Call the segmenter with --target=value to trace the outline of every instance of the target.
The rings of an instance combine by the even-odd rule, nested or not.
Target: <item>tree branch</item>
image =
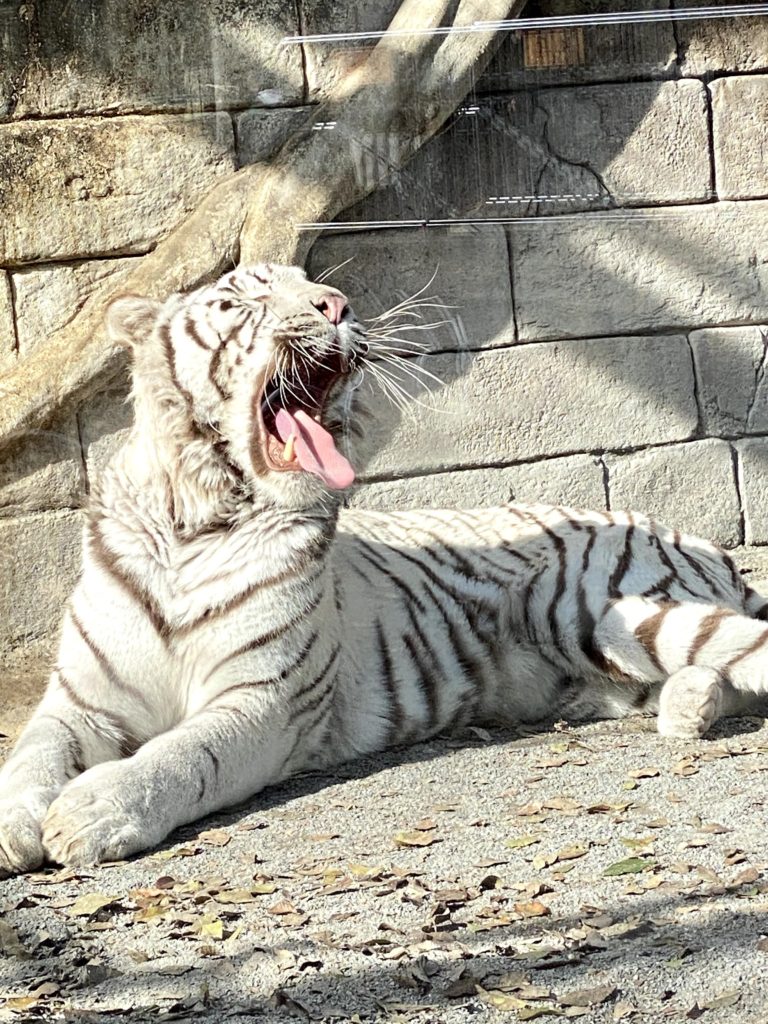
[[[399,169],[446,120],[469,91],[474,77],[491,58],[494,30],[429,35],[431,30],[444,25],[449,0],[404,0],[389,28],[362,64],[345,76],[299,132],[291,136],[273,161],[249,166],[219,182],[189,217],[136,266],[110,279],[93,293],[77,315],[0,379],[0,448],[32,429],[45,425],[62,405],[82,399],[116,367],[116,354],[106,341],[103,325],[104,308],[115,294],[131,292],[162,300],[173,291],[190,289],[240,262],[270,261],[302,264],[318,233],[298,226],[328,221],[375,189],[393,169]],[[480,19],[489,21],[517,16],[526,0],[460,0],[451,27],[459,30]],[[312,124],[319,120],[336,122],[336,131],[312,132]]]

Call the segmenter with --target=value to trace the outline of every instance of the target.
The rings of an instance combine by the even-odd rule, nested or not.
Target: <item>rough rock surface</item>
[[[644,338],[608,338],[553,344],[517,346],[504,350],[426,356],[421,365],[445,383],[425,392],[407,376],[404,385],[420,399],[400,420],[378,391],[370,398],[362,391],[371,419],[362,423],[363,438],[355,443],[356,464],[364,464],[366,476],[386,477],[452,468],[498,464],[574,451],[619,449],[689,438],[697,423],[690,352],[683,337],[652,337]]]
[[[0,166],[0,260],[11,265],[27,261],[65,259],[75,253],[85,256],[142,252],[170,230],[183,215],[191,210],[220,176],[234,169],[234,142],[230,117],[223,114],[198,114],[187,118],[159,116],[19,122],[0,126],[0,147],[5,155]]]

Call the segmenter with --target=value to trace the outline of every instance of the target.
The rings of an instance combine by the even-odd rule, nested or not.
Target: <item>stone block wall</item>
[[[403,386],[418,401],[404,418],[375,390],[364,392],[375,418],[355,453],[363,483],[349,501],[362,507],[399,508],[424,504],[487,504],[512,498],[617,508],[635,506],[733,549],[747,568],[768,542],[768,307],[768,18],[666,20],[509,33],[461,111],[388,185],[340,216],[315,245],[308,264],[314,274],[349,260],[331,279],[367,318],[420,290],[446,307],[425,312],[442,324],[417,336],[427,347],[411,371],[431,382],[426,391],[404,373]],[[399,3],[249,0],[160,0],[150,6],[140,0],[0,0],[0,374],[75,314],[93,286],[151,249],[222,175],[269,155],[370,45],[360,39],[283,45],[284,37],[300,34],[383,29]],[[50,640],[78,567],[80,520],[91,482],[131,424],[123,377],[82,408],[19,443],[0,461],[0,662]],[[531,0],[524,14],[531,17],[638,10],[674,12],[676,0]],[[340,144],[359,146],[362,166],[386,157],[386,138],[350,139],[335,125]]]

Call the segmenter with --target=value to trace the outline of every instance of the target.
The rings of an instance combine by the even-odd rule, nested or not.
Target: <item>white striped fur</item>
[[[376,357],[376,332],[367,335],[334,289],[308,282],[300,270],[266,265],[232,272],[213,286],[160,304],[133,297],[117,300],[108,317],[112,338],[133,348],[136,426],[95,489],[85,530],[83,574],[64,615],[59,655],[45,696],[0,774],[0,871],[31,870],[47,858],[70,865],[119,858],[157,844],[176,826],[238,802],[301,769],[326,765],[466,724],[609,716],[659,708],[659,729],[668,734],[700,735],[720,713],[737,709],[741,695],[768,692],[768,629],[765,606],[744,584],[727,556],[705,541],[684,537],[637,514],[512,505],[482,510],[429,510],[392,514],[339,510],[339,492],[275,452],[268,458],[261,440],[262,388],[282,382],[275,403],[296,407],[328,365],[340,370]],[[342,374],[322,418],[328,425],[347,403]]]

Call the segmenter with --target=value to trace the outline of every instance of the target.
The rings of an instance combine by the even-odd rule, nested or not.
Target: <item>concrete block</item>
[[[739,466],[739,483],[743,504],[745,531],[745,544],[768,545],[768,439],[754,438],[736,442]]]
[[[10,264],[93,255],[109,255],[144,251],[177,224],[221,176],[234,170],[234,145],[231,121],[226,113],[182,117],[160,116],[42,121],[0,125],[0,148],[5,156],[0,167],[0,259]]]
[[[602,468],[598,459],[587,454],[570,457],[549,459],[536,463],[496,468],[487,468],[441,473],[362,485],[351,498],[350,506],[387,511],[424,507],[475,507],[496,505],[509,501],[532,502],[538,501],[582,507],[605,507],[605,498]]]
[[[768,150],[768,75],[747,76],[715,80],[709,86],[712,96],[715,165],[717,194],[722,199],[758,198],[768,196],[768,170],[764,156]]]
[[[37,21],[34,60],[30,61],[18,110],[23,116],[71,113],[222,109],[268,104],[302,102],[303,80],[301,49],[281,47],[281,38],[299,31],[296,5],[267,0],[254,4],[233,0],[157,0],[150,5],[140,0],[47,0],[36,6]]]
[[[427,143],[403,169],[392,175],[389,183],[340,216],[340,220],[369,221],[440,218],[465,216],[488,217],[551,214],[607,207],[706,201],[711,195],[706,92],[701,82],[683,82],[623,84],[534,91],[501,97],[481,97],[461,108],[445,130]]]
[[[661,447],[622,456],[606,455],[611,506],[615,509],[637,509],[668,525],[728,547],[742,543],[739,506],[732,448],[727,442],[713,439]]]
[[[311,113],[311,108],[307,107],[270,110],[254,109],[246,111],[236,117],[237,162],[239,167],[260,161],[268,160],[274,156],[291,134],[306,123]]]
[[[67,324],[96,288],[104,281],[129,269],[135,261],[130,258],[110,260],[95,260],[60,266],[21,269],[12,273],[12,277],[16,298],[16,317],[19,351],[22,357],[44,340],[47,336]],[[115,277],[115,288],[119,290],[119,277]]]
[[[320,100],[347,75],[368,57],[378,39],[352,39],[343,37],[359,33],[373,32],[385,30],[402,4],[400,0],[302,0],[302,31],[308,35],[336,35],[340,38],[322,42],[311,42],[304,44],[309,99]]]
[[[768,342],[768,327],[723,327],[691,332],[689,336],[693,354],[702,424],[704,433],[735,436],[746,433],[768,433],[768,385],[764,366]]]
[[[353,444],[353,462],[367,479],[509,463],[571,453],[623,448],[686,439],[695,430],[698,416],[693,391],[693,374],[689,349],[684,337],[652,337],[644,338],[609,338],[543,345],[519,346],[503,350],[426,356],[422,363],[446,384],[425,395],[407,377],[404,386],[422,402],[411,407],[409,416],[400,418],[379,391],[372,392],[365,382],[359,391],[361,438]]]
[[[647,329],[657,331],[738,322],[759,322],[764,318],[768,291],[768,202],[754,201],[747,203],[726,203],[659,210],[590,214],[577,219],[543,218],[511,227],[513,278],[518,330],[521,340],[637,333]]]
[[[0,270],[0,372],[4,368],[11,366],[16,360],[16,336],[14,328],[14,315],[11,282],[7,272]]]
[[[432,330],[403,332],[399,336],[424,344],[429,351],[468,349],[506,344],[514,340],[514,315],[509,279],[509,260],[503,229],[496,225],[480,226],[463,225],[447,228],[378,231],[372,233],[326,234],[317,241],[310,254],[307,268],[314,278],[338,264],[349,261],[328,277],[328,282],[346,292],[357,315],[364,319],[374,317],[421,291],[419,300],[439,304],[423,310],[423,323],[446,322]]]
[[[85,477],[76,420],[72,413],[61,417],[50,428],[33,431],[0,456],[0,518],[33,511],[81,506],[85,499]]]
[[[23,82],[31,44],[30,37],[30,29],[33,18],[33,11],[27,4],[23,4],[19,1],[0,4],[0,39],[2,39],[2,59],[0,63],[0,121],[10,117],[14,111]]]
[[[79,410],[78,419],[80,436],[89,479],[92,486],[97,480],[100,473],[111,457],[125,441],[133,422],[133,408],[129,398],[129,383],[126,371],[124,378],[116,380],[91,397],[88,403]]]
[[[677,22],[675,27],[680,53],[680,72],[685,76],[701,76],[721,71],[752,72],[768,69],[768,17],[735,17],[718,19],[688,20]],[[711,0],[685,0],[685,8],[711,7]]]
[[[670,22],[636,23],[543,29],[507,33],[487,70],[478,82],[478,90],[483,92],[597,81],[671,77],[675,72],[676,48],[673,28]],[[530,3],[522,16],[561,17],[589,14],[605,14],[607,9],[604,0],[540,0],[532,11]],[[669,0],[611,0],[610,12],[668,10]]]
[[[63,607],[80,572],[82,515],[80,511],[61,511],[31,515],[0,522],[0,651],[4,657],[17,647],[40,639],[56,631],[60,621]]]

